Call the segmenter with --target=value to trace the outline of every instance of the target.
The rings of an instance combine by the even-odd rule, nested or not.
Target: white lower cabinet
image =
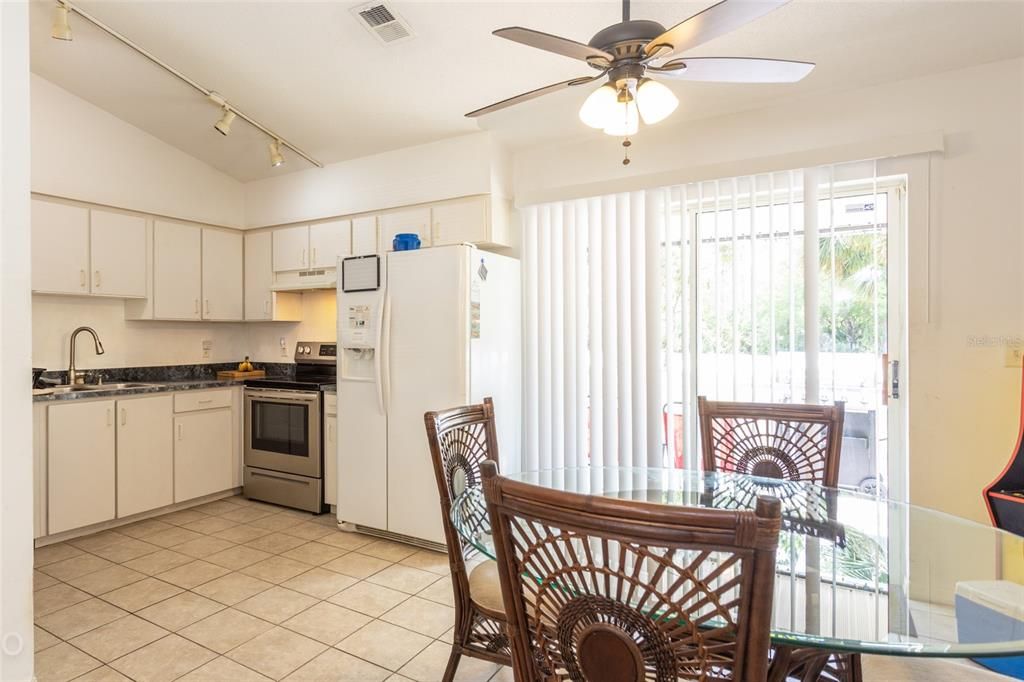
[[[338,450],[337,427],[337,394],[325,394],[324,409],[324,500],[326,504],[337,505],[337,472]]]
[[[174,503],[174,458],[172,429],[173,399],[170,394],[117,401],[117,455],[116,459],[117,503],[117,517],[125,517]]]
[[[179,502],[230,489],[234,486],[235,481],[233,448],[234,440],[232,433],[235,422],[230,407],[177,414],[174,419],[174,501]]]
[[[48,412],[47,440],[48,444],[48,532],[52,534],[109,520],[115,519],[115,445],[116,441],[114,415],[116,405],[114,400],[79,403],[75,401],[51,405]]]
[[[225,388],[103,400],[72,400],[34,405],[34,473],[37,502],[35,513],[35,537],[52,535],[134,515],[212,494],[231,490],[241,485],[240,410],[237,389]]]

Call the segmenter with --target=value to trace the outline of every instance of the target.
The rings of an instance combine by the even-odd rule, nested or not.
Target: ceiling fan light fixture
[[[214,128],[223,135],[226,136],[230,133],[231,124],[236,117],[236,115],[229,107],[225,106],[222,109],[222,115],[219,120],[215,123]]]
[[[579,118],[587,126],[598,129],[603,129],[615,114],[615,108],[617,104],[617,90],[608,82],[597,89],[589,95],[579,110]]]
[[[271,166],[276,168],[281,166],[286,162],[280,149],[281,147],[281,140],[272,140],[269,144],[269,149]]]
[[[641,81],[636,93],[636,98],[639,114],[646,125],[653,125],[665,119],[675,111],[679,103],[678,99],[668,87],[657,81],[645,78]]]
[[[53,17],[51,33],[51,37],[58,40],[71,41],[73,37],[69,21],[69,11],[66,5],[61,2],[57,2],[53,12]]]
[[[605,134],[617,137],[627,137],[637,134],[639,127],[639,119],[637,106],[635,98],[631,97],[622,101],[616,101],[614,109],[603,130]]]

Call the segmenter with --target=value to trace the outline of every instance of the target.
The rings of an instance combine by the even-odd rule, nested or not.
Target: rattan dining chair
[[[803,481],[834,488],[838,483],[845,407],[841,401],[830,405],[813,405],[708,401],[704,396],[698,396],[698,409],[704,470],[709,471],[725,471],[790,481]],[[818,649],[777,647],[773,651],[773,680],[789,679],[804,682],[862,682],[860,655],[829,652]]]
[[[719,511],[582,495],[522,483],[499,476],[494,462],[485,462],[481,471],[513,646],[513,665],[516,682],[568,680],[575,682],[674,682],[680,680],[764,682],[767,673],[776,549],[780,526],[780,502],[774,498],[759,498],[756,511]]]
[[[763,477],[814,483],[834,488],[838,481],[845,404],[837,402],[833,405],[812,405],[708,401],[704,396],[698,396],[698,409],[704,469],[708,471],[729,471]]]
[[[459,495],[467,489],[481,485],[481,465],[485,460],[498,461],[498,450],[493,403],[490,398],[485,398],[482,404],[458,407],[442,411],[426,412],[424,419],[439,493],[455,603],[455,623],[451,653],[442,682],[452,682],[463,655],[511,666],[511,653],[496,562],[489,560],[478,562],[479,554],[473,547],[462,541],[451,519],[451,511]],[[479,521],[482,528],[486,526],[486,519],[481,514]],[[467,570],[467,562],[474,563],[472,570]]]

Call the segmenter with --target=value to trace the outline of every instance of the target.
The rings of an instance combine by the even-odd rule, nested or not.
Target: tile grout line
[[[40,572],[54,581],[55,585],[64,585],[89,596],[85,601],[93,599],[125,611],[125,615],[115,619],[111,623],[133,615],[168,632],[164,635],[142,646],[122,654],[109,663],[100,662],[102,667],[117,669],[110,665],[142,649],[174,635],[197,646],[215,657],[181,674],[185,675],[219,658],[225,658],[262,675],[262,671],[230,658],[229,654],[261,635],[255,635],[235,645],[223,654],[219,653],[200,643],[188,638],[181,631],[197,623],[230,609],[254,618],[267,626],[268,630],[278,628],[310,640],[324,647],[323,651],[302,663],[288,674],[292,674],[330,650],[338,651],[385,671],[391,676],[401,675],[399,671],[436,643],[448,649],[452,644],[443,640],[452,629],[448,629],[436,637],[407,628],[400,622],[392,622],[382,619],[387,615],[402,608],[414,597],[431,604],[451,609],[450,604],[422,594],[447,577],[447,573],[438,572],[403,563],[425,550],[409,546],[402,556],[396,559],[365,553],[366,549],[377,543],[388,543],[381,548],[400,544],[367,536],[361,536],[365,541],[352,548],[321,541],[333,533],[329,532],[320,534],[310,531],[304,533],[296,531],[297,527],[310,523],[319,523],[330,530],[332,524],[320,522],[311,518],[301,518],[295,523],[274,529],[251,525],[255,522],[275,516],[293,516],[293,514],[282,510],[267,513],[241,521],[225,518],[223,514],[234,514],[237,510],[224,511],[223,506],[220,513],[206,511],[194,508],[196,512],[204,514],[209,519],[220,518],[234,525],[210,531],[189,529],[184,526],[201,522],[206,519],[165,521],[158,515],[137,523],[158,522],[199,535],[167,547],[151,542],[147,542],[146,538],[172,529],[157,529],[139,536],[116,532],[116,528],[100,532],[112,532],[121,536],[104,545],[85,549],[69,541],[68,545],[80,552],[74,556],[89,555],[110,563],[110,565],[69,578],[76,579],[117,566],[133,569],[125,564],[165,550],[185,556],[190,560],[156,573],[139,572],[143,577],[138,580],[97,595],[76,587],[41,570]],[[342,649],[338,645],[376,622],[385,624],[426,640],[425,644],[400,663],[396,663],[397,668],[394,670]],[[281,580],[265,580],[270,586],[260,590],[233,604],[227,604],[197,592],[197,588],[224,577],[238,575],[260,580],[257,576],[242,572],[247,568],[269,560],[279,557],[303,566],[304,570]],[[329,644],[304,634],[285,623],[319,605],[324,603],[344,608],[367,618],[367,622],[335,643]],[[144,610],[186,594],[190,594],[211,601],[219,607],[217,611],[175,630],[170,630],[140,614]],[[292,591],[314,600],[312,604],[290,615],[279,623],[275,623],[259,616],[237,608],[238,604],[263,594],[276,587]],[[199,556],[179,552],[175,549],[202,538],[213,538],[228,542],[231,546],[221,551],[242,547],[266,552],[268,556],[234,570],[207,560],[217,552]],[[399,593],[403,596],[400,601],[386,608],[378,615],[373,615],[328,601],[361,583]],[[143,581],[151,578],[180,591],[175,594],[145,605],[135,610],[126,609],[103,597],[110,593]],[[316,595],[310,595],[285,585],[288,582],[316,570],[320,569],[343,576],[356,582],[322,598]],[[215,565],[228,572],[220,576],[208,579],[187,588],[177,585],[158,576],[197,561]],[[395,566],[421,573],[430,578],[421,588],[411,592],[393,587],[383,582],[375,582],[371,578]],[[353,554],[387,563],[359,578],[340,571],[325,568],[326,564]],[[136,542],[148,544],[156,548],[150,552],[121,561],[115,561],[95,553],[116,545]],[[338,556],[319,563],[313,563],[285,555],[294,550],[314,543],[342,552]],[[242,525],[264,533],[241,544],[216,535]],[[265,542],[254,548],[249,544],[269,535],[285,535],[299,542],[285,549],[280,544],[274,552],[263,548],[270,546]],[[235,498],[225,498],[202,506],[227,502],[241,509],[249,507],[266,511],[266,507],[258,507]],[[99,660],[69,642],[70,646],[95,660]],[[43,628],[60,642],[68,641]],[[58,612],[77,605],[73,604],[53,612]],[[58,561],[35,567],[41,569]],[[489,679],[501,674],[499,668]],[[81,636],[97,628],[74,635]],[[85,538],[74,538],[79,541]]]

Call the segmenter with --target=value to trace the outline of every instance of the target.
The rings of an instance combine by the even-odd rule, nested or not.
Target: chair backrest
[[[521,483],[499,476],[495,465],[484,463],[484,491],[491,520],[518,681],[529,682],[559,678],[582,682],[675,682],[679,679],[763,682],[767,674],[776,550],[780,525],[780,504],[776,498],[758,498],[756,511],[720,511],[580,495]]]
[[[472,547],[462,541],[451,519],[452,506],[464,490],[482,485],[481,466],[485,460],[498,461],[498,447],[492,398],[486,397],[482,404],[462,406],[440,411],[426,412],[424,418],[440,500],[447,546],[456,589],[468,594],[465,560],[477,552]],[[481,527],[486,527],[486,520],[481,514],[479,521]],[[478,505],[468,505],[467,510],[476,510]]]
[[[806,405],[710,401],[699,395],[698,404],[704,470],[709,471],[727,471],[770,478],[809,482],[834,488],[838,482],[845,405],[839,401],[832,405]]]

